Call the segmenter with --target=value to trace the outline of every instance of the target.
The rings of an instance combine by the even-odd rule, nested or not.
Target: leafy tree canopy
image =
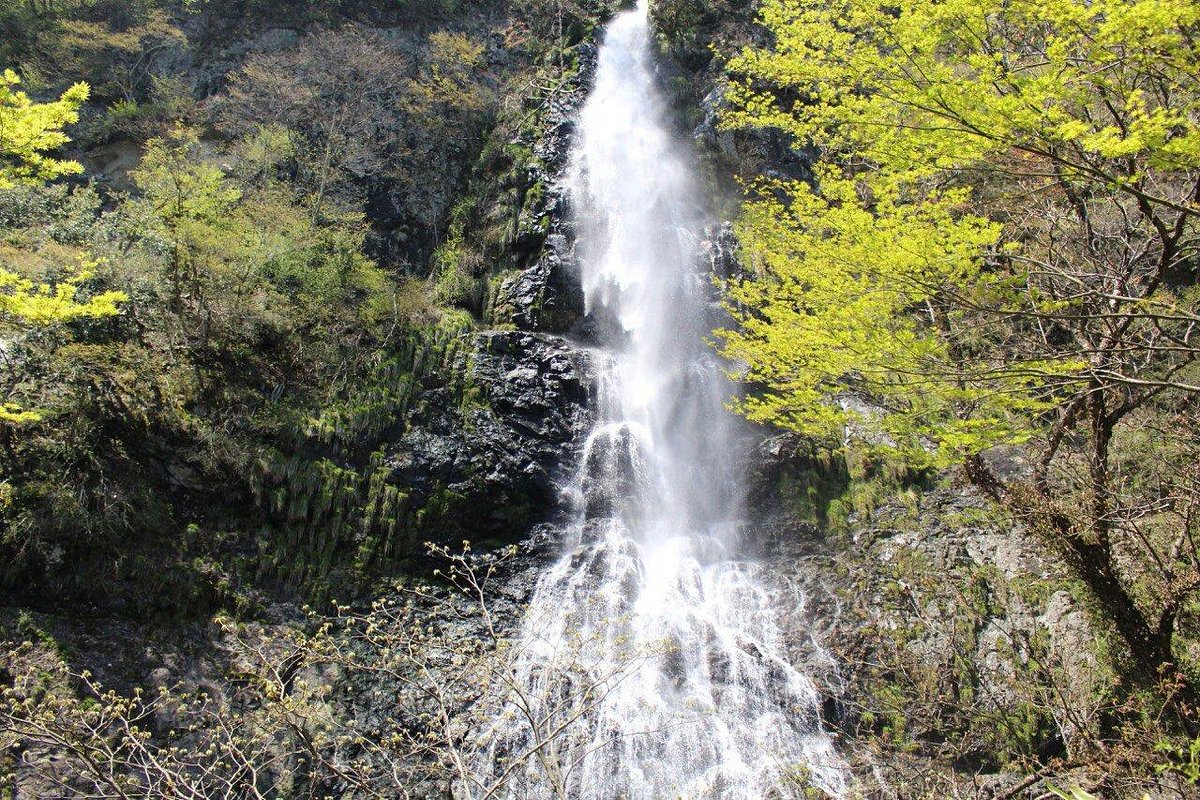
[[[88,97],[88,85],[79,82],[66,91],[58,101],[37,104],[17,88],[20,78],[9,69],[0,78],[0,190],[10,189],[20,184],[34,185],[65,175],[82,172],[81,165],[73,161],[58,160],[48,154],[70,141],[62,128],[78,120],[78,108]],[[17,326],[46,325],[78,319],[111,316],[118,313],[117,304],[127,299],[122,292],[108,291],[83,300],[78,297],[80,286],[92,276],[96,261],[82,263],[55,283],[40,283],[0,266],[0,322]],[[0,404],[0,423],[20,423],[38,421],[41,415],[9,402]]]
[[[741,405],[750,418],[836,437],[849,425],[868,430],[918,461],[947,462],[998,443],[1026,439],[1044,413],[1103,384],[1131,396],[1141,387],[1184,388],[1195,350],[1181,339],[1170,352],[1154,343],[1154,328],[1177,338],[1195,317],[1192,299],[1168,286],[1195,269],[1196,224],[1200,216],[1200,86],[1196,75],[1198,6],[1186,0],[983,1],[768,0],[761,17],[776,39],[770,49],[747,49],[731,63],[729,127],[766,126],[782,129],[821,152],[811,183],[761,185],[741,224],[741,238],[757,278],[734,287],[731,305],[740,327],[722,334],[726,354],[746,365],[745,378],[762,388]],[[853,393],[881,410],[864,413],[844,395]]]

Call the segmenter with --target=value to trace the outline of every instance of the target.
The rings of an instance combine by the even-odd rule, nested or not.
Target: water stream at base
[[[722,402],[732,391],[704,340],[712,326],[707,266],[699,257],[703,214],[687,151],[673,138],[655,80],[646,0],[613,20],[601,48],[595,86],[581,113],[570,179],[588,310],[613,321],[620,334],[603,355],[596,396],[598,421],[587,442],[572,493],[578,511],[563,556],[539,581],[518,637],[511,700],[480,740],[480,770],[493,778],[512,772],[503,795],[513,798],[757,798],[801,796],[809,783],[836,797],[844,793],[843,767],[820,725],[814,684],[788,663],[769,592],[752,562],[738,560],[740,493],[734,468],[735,430]],[[515,770],[517,754],[535,752]]]

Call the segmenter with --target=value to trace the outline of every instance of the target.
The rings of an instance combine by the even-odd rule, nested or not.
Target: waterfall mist
[[[844,792],[842,766],[820,724],[812,681],[788,664],[773,610],[773,599],[753,562],[739,560],[740,490],[734,464],[737,428],[723,405],[733,391],[705,340],[713,326],[711,284],[701,246],[704,212],[688,149],[673,136],[655,80],[646,0],[609,23],[593,90],[582,111],[569,177],[588,312],[609,321],[612,341],[598,354],[597,423],[585,447],[570,498],[576,513],[562,558],[540,579],[519,634],[513,678],[516,698],[480,737],[480,770],[494,779],[508,774],[510,797],[647,798],[759,798],[800,794],[809,783],[837,797]],[[514,757],[532,751],[534,755],[514,770]]]

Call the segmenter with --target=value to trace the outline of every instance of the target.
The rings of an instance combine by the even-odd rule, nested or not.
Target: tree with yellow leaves
[[[0,74],[0,192],[23,184],[36,184],[83,171],[79,162],[57,159],[50,154],[70,141],[62,129],[78,120],[78,109],[88,96],[88,85],[81,83],[74,84],[56,102],[36,103],[19,90],[20,78],[9,69]],[[118,313],[117,304],[128,298],[121,292],[109,291],[84,299],[79,298],[80,286],[92,276],[96,261],[80,265],[55,283],[38,283],[0,265],[0,325],[19,328],[50,325],[82,318],[98,318]],[[19,423],[39,420],[39,414],[3,402],[0,406],[0,422]]]
[[[1200,391],[1200,293],[1196,287],[1200,246],[1200,5],[1183,0],[766,0],[761,19],[774,35],[770,47],[746,50],[731,62],[729,127],[778,127],[820,152],[811,181],[765,185],[748,206],[739,231],[753,276],[731,288],[731,309],[739,325],[722,334],[725,353],[739,363],[753,390],[740,409],[754,419],[838,440],[848,431],[925,466],[963,463],[970,478],[1046,532],[1128,646],[1140,682],[1152,682],[1175,673],[1173,638],[1179,616],[1195,605],[1200,578],[1188,489],[1196,448],[1162,446],[1156,458],[1114,463],[1113,441],[1132,441],[1149,420],[1176,414],[1188,428],[1187,409]],[[1028,443],[1034,468],[1028,480],[1001,482],[978,453],[1000,443]],[[1169,458],[1179,463],[1151,479],[1140,473]],[[1143,570],[1121,567],[1132,552]]]
[[[36,103],[19,89],[20,77],[11,70],[5,70],[0,76],[0,191],[22,183],[39,183],[83,171],[79,162],[56,159],[50,154],[70,141],[63,128],[78,121],[78,109],[89,97],[89,86],[83,83],[75,83],[56,102]]]

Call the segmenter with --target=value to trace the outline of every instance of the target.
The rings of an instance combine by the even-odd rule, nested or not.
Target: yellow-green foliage
[[[82,77],[87,79],[98,97],[107,100],[121,99],[128,101],[140,81],[149,78],[145,55],[149,48],[159,49],[184,42],[183,33],[172,23],[169,3],[158,0],[133,0],[112,4],[103,0],[78,0],[43,2],[39,0],[0,3],[0,28],[5,32],[0,44],[0,64],[12,67],[36,90],[65,85]]]
[[[106,291],[85,299],[78,299],[80,285],[92,277],[95,263],[83,264],[73,273],[54,283],[37,283],[5,269],[0,269],[0,324],[14,324],[18,327],[43,326],[85,318],[99,318],[116,315],[119,311],[118,305],[129,298],[121,291]],[[2,403],[0,407],[0,423],[18,424],[36,422],[43,418],[39,412],[23,409],[15,403]]]
[[[78,121],[78,109],[87,99],[90,91],[87,84],[75,83],[56,102],[36,103],[18,88],[21,79],[10,69],[0,73],[0,191],[20,183],[38,183],[82,171],[82,165],[73,161],[56,159],[50,154],[71,140],[62,129]]]
[[[71,141],[62,129],[78,120],[78,108],[88,97],[89,87],[77,82],[56,101],[38,104],[17,88],[21,81],[13,71],[5,70],[0,76],[0,192],[21,184],[34,185],[62,176],[82,172],[82,166],[76,162],[57,159],[48,154]],[[19,327],[42,326],[84,318],[97,318],[118,314],[118,304],[128,298],[123,292],[105,291],[88,298],[79,298],[80,286],[93,276],[97,261],[86,261],[56,280],[44,282],[33,280],[0,265],[0,324]],[[38,421],[42,416],[10,402],[0,403],[0,423],[25,423]]]
[[[0,324],[47,329],[47,323],[79,321],[15,338],[16,369],[7,369],[0,422],[38,424],[35,434],[18,441],[1,466],[0,510],[7,533],[0,547],[25,547],[3,579],[33,565],[46,553],[90,551],[107,530],[123,531],[113,542],[184,527],[159,500],[155,481],[121,484],[120,475],[141,473],[126,455],[147,442],[169,442],[176,478],[192,488],[253,470],[254,454],[291,443],[289,420],[309,420],[313,407],[326,406],[329,412],[311,421],[313,445],[330,449],[299,457],[279,474],[295,487],[272,485],[262,503],[298,536],[297,580],[326,572],[343,529],[364,530],[386,549],[399,501],[392,490],[363,483],[354,462],[326,458],[356,446],[349,440],[377,435],[412,394],[408,379],[385,384],[368,381],[369,366],[422,309],[411,300],[402,308],[391,277],[363,252],[367,230],[361,213],[328,214],[315,223],[302,193],[280,179],[266,150],[273,137],[265,130],[223,153],[185,127],[176,127],[149,141],[133,178],[135,191],[103,207],[96,190],[19,185],[0,193],[3,234],[0,256],[11,271],[0,271]],[[103,498],[72,490],[98,473],[107,489]],[[105,324],[84,324],[88,319],[114,315],[120,302],[125,313]],[[65,452],[76,473],[51,465]],[[125,292],[98,291],[103,281],[117,283]],[[360,378],[367,383],[362,393],[346,391]],[[205,547],[208,530],[187,546]],[[295,515],[312,526],[292,530]]]
[[[35,103],[23,92],[16,90],[21,80],[9,69],[0,76],[0,190],[10,189],[20,184],[35,185],[64,175],[80,173],[83,167],[77,162],[56,159],[47,154],[71,141],[62,128],[78,120],[78,108],[88,97],[88,85],[76,83],[57,102]],[[125,298],[120,293],[110,292],[82,302],[76,299],[79,285],[91,277],[95,262],[82,264],[71,275],[52,283],[39,283],[0,267],[0,320],[21,324],[46,324],[83,317],[99,317],[116,313],[116,304]]]
[[[1090,259],[1104,258],[1119,278],[1124,263],[1064,225],[1032,244],[1019,228],[1002,226],[1030,198],[1058,205],[1083,204],[1084,227],[1130,218],[1131,241],[1162,228],[1194,229],[1200,211],[1189,192],[1200,166],[1200,94],[1194,33],[1200,10],[1191,0],[947,0],[834,0],[767,0],[761,17],[775,38],[770,49],[748,49],[731,62],[729,127],[769,126],[782,129],[821,152],[812,181],[761,185],[740,223],[740,234],[754,278],[732,287],[730,306],[740,327],[722,334],[726,355],[746,364],[744,377],[766,388],[740,406],[749,417],[832,438],[847,427],[879,445],[903,450],[919,462],[943,463],[1001,442],[1022,441],[1057,392],[1097,377],[1093,343],[1058,345],[1040,319],[1080,328],[1091,315],[1079,298],[1099,290],[1087,283]],[[1174,314],[1181,300],[1153,288],[1132,305],[1137,314],[1152,306]],[[852,392],[881,407],[882,413],[848,411],[833,398]],[[1186,259],[1170,241],[1162,260],[1180,266]]]
[[[896,195],[868,210],[857,203],[854,181],[832,175],[822,178],[820,194],[801,184],[793,186],[790,206],[772,198],[750,205],[739,230],[761,278],[732,287],[729,298],[741,325],[737,330],[721,332],[726,355],[749,365],[744,378],[770,385],[769,393],[745,398],[740,409],[753,420],[779,423],[811,435],[835,439],[849,421],[881,431],[893,445],[910,450],[915,459],[925,455],[921,440],[940,446],[937,454],[952,457],[959,451],[1021,436],[1021,421],[1011,411],[1030,407],[1024,375],[977,375],[958,360],[950,342],[912,310],[937,301],[939,293],[977,279],[983,249],[996,242],[997,228],[978,218],[956,219],[952,209],[962,201],[957,192],[910,205]],[[863,393],[892,413],[875,417],[842,408],[831,396],[851,388]],[[969,418],[956,413],[963,406],[973,409]]]
[[[469,108],[481,108],[485,105],[486,99],[483,87],[478,83],[474,72],[482,62],[485,47],[463,34],[446,31],[438,31],[429,36],[428,64],[422,75],[409,81],[410,101],[415,110],[424,111],[440,103],[451,103]]]
[[[159,218],[168,226],[178,226],[186,221],[217,222],[241,199],[241,191],[232,185],[218,166],[203,159],[195,132],[177,126],[167,136],[153,139],[147,143],[139,168],[133,173],[134,181]]]
[[[878,2],[874,0],[768,0],[762,18],[778,39],[773,51],[747,51],[731,65],[733,70],[797,90],[803,98],[791,108],[741,82],[732,97],[741,108],[731,122],[776,125],[832,151],[858,154],[894,183],[939,175],[952,168],[968,166],[1014,147],[1033,156],[1049,152],[1056,145],[1077,144],[1077,148],[1057,153],[1062,169],[1086,174],[1098,170],[1117,182],[1125,170],[1116,157],[1143,156],[1156,170],[1192,170],[1200,159],[1200,99],[1196,92],[1194,27],[1200,20],[1200,8],[1188,0],[1017,0],[973,0]],[[1167,78],[1177,92],[1165,96],[1148,91],[1150,74]]]
[[[128,298],[122,291],[107,291],[82,300],[78,298],[80,285],[93,277],[97,262],[83,263],[74,271],[55,283],[37,283],[6,270],[0,270],[0,321],[14,321],[19,325],[43,325],[83,318],[100,318],[118,313],[118,304]]]
[[[219,304],[227,317],[251,313],[275,313],[294,303],[308,315],[319,319],[337,311],[345,304],[352,306],[367,323],[393,312],[393,283],[384,271],[361,252],[365,235],[362,214],[329,215],[318,225],[290,188],[262,179],[247,192],[205,150],[194,131],[178,127],[166,136],[152,139],[133,178],[143,197],[136,205],[144,224],[142,235],[160,238],[167,247],[166,272],[178,305],[203,306],[208,312]],[[267,167],[262,149],[278,139],[266,129],[249,138],[236,152],[241,168],[254,173]]]

